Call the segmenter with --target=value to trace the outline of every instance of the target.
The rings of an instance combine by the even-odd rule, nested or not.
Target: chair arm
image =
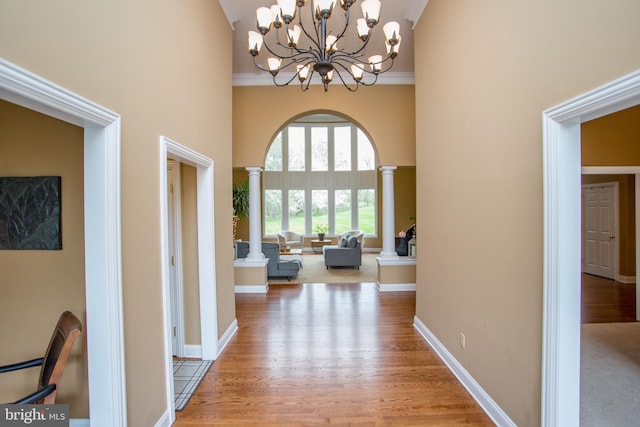
[[[42,389],[20,399],[20,400],[13,402],[15,404],[34,404],[39,401],[43,399],[50,394],[56,389],[56,384],[53,383],[48,385]]]
[[[43,358],[39,358],[31,360],[8,365],[0,366],[0,373],[10,372],[13,371],[42,365],[43,361]]]

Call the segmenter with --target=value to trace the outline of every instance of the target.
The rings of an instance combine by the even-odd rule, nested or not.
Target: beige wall
[[[232,31],[218,2],[206,0],[191,0],[187,2],[139,0],[135,1],[81,2],[62,0],[55,2],[3,2],[0,17],[0,56],[116,112],[122,116],[121,180],[124,329],[128,422],[132,426],[154,425],[166,410],[166,394],[164,377],[159,206],[159,138],[162,134],[214,160],[216,237],[219,337],[235,319],[231,241],[231,57]]]
[[[618,206],[619,236],[617,236],[619,247],[619,273],[624,276],[635,276],[636,267],[635,254],[635,175],[582,175],[582,185],[590,184],[618,182]],[[583,234],[584,232],[584,220],[583,222]]]
[[[0,342],[4,343],[0,352],[0,365],[10,364],[43,356],[59,315],[66,310],[72,311],[86,327],[85,291],[84,286],[83,129],[0,100],[0,176],[61,176],[62,250],[0,250],[0,325]],[[84,332],[75,343],[62,380],[58,400],[70,404],[71,417],[86,417],[88,413],[88,395],[85,335]],[[40,367],[3,375],[0,390],[0,402],[11,402],[35,391]]]
[[[332,86],[326,94],[320,86],[312,86],[308,92],[301,92],[298,86],[281,88],[268,86],[254,87],[233,87],[233,167],[263,166],[266,153],[271,141],[284,126],[298,117],[318,112],[329,112],[349,119],[365,131],[376,149],[380,165],[395,165],[410,166],[416,164],[415,153],[415,102],[413,86],[383,86],[363,87],[353,94],[337,84]]]
[[[581,160],[583,166],[640,166],[640,119],[640,106],[636,106],[598,119],[583,123],[581,127]]]
[[[518,426],[540,426],[541,385],[543,262],[543,212],[542,111],[639,68],[640,52],[637,47],[640,31],[636,17],[640,15],[640,2],[624,0],[605,5],[601,1],[517,2],[505,0],[471,1],[431,0],[415,30],[415,45],[420,47],[416,62],[416,140],[418,236],[428,235],[430,244],[420,243],[418,250],[416,311],[417,315]],[[460,333],[466,334],[466,349],[462,350],[457,341]]]

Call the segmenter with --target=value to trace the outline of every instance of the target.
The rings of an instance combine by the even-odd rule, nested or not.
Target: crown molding
[[[218,0],[223,10],[230,25],[232,30],[235,30],[233,23],[239,20],[238,14],[234,6],[234,0]]]
[[[269,73],[233,73],[233,86],[274,86],[273,79]],[[391,72],[379,75],[376,85],[415,85],[415,74],[412,72]],[[278,81],[283,81],[285,82],[294,77],[295,73],[278,73]],[[310,85],[321,85],[320,79],[314,78]],[[333,85],[340,85],[340,80],[334,80]],[[299,83],[292,81],[291,85],[294,86]]]
[[[429,0],[412,0],[409,5],[406,12],[406,18],[413,22],[412,29],[414,29],[423,13],[427,5]]]

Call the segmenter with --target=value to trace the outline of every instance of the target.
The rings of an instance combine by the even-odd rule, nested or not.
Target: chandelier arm
[[[350,8],[345,10],[345,25],[342,31],[338,37],[337,35],[336,45],[338,41],[343,38],[349,26],[350,20]]]
[[[355,92],[358,88],[358,83],[354,78],[355,84],[355,88],[350,87],[345,81],[341,73],[338,69],[335,69],[335,73],[338,77],[342,83],[344,87],[348,89],[351,92]],[[340,65],[347,73],[347,74],[351,75],[351,73],[341,64],[337,64]]]
[[[277,74],[272,76],[273,77],[273,81],[276,86],[281,87],[288,86],[297,76],[297,74],[295,74],[285,83],[278,83],[276,79]]]
[[[317,58],[316,52],[312,49],[305,49],[297,48],[286,46],[279,44],[277,44],[287,50],[294,51],[295,49],[295,53],[289,55],[285,54],[276,53],[265,41],[263,45],[267,50],[268,52],[277,57],[283,59],[292,59],[298,56],[307,55],[307,58],[311,59],[313,58]]]
[[[347,86],[342,77],[340,71],[336,72],[343,83],[350,91],[354,92],[357,90],[357,86],[361,85],[366,86],[373,86],[377,82],[379,73],[374,73],[365,69],[362,70],[369,75],[373,75],[374,79],[372,82],[368,83],[362,79],[359,81],[354,80],[356,83],[356,89],[353,89]],[[343,64],[339,62],[336,62],[336,65],[338,65],[342,68],[353,78],[353,76],[348,68]]]

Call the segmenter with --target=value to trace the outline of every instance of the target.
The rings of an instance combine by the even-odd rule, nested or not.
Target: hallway
[[[184,411],[178,412],[175,426],[228,425],[421,425],[494,425],[491,421],[413,327],[415,292],[379,293],[374,284],[304,284],[272,286],[268,294],[247,294],[235,295],[239,331],[210,370]]]

